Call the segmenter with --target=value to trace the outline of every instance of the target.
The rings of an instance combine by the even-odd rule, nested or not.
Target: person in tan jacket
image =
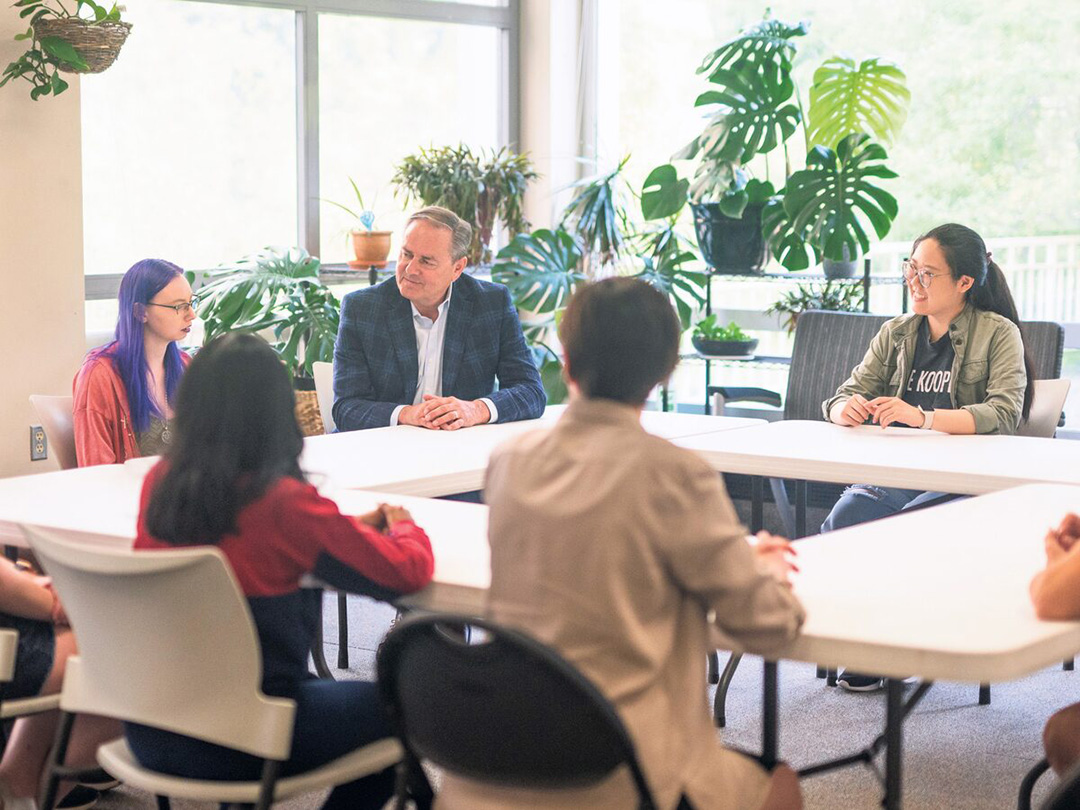
[[[765,654],[781,649],[798,634],[805,614],[786,582],[791,551],[786,541],[762,533],[752,546],[716,473],[696,456],[644,431],[638,416],[651,389],[669,376],[678,359],[679,321],[665,296],[637,279],[613,278],[583,287],[571,300],[560,327],[573,402],[554,428],[528,434],[496,450],[487,471],[485,498],[490,506],[489,537],[491,560],[490,612],[496,620],[523,630],[560,651],[612,701],[627,727],[659,807],[712,810],[802,807],[796,774],[783,764],[769,774],[752,759],[721,746],[708,710],[705,659],[717,629],[738,649]],[[440,807],[623,808],[637,806],[630,780],[622,769],[602,783],[582,790],[533,792],[483,786],[447,775],[440,798]]]

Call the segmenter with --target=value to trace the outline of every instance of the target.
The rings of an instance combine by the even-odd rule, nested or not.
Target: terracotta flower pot
[[[350,266],[366,268],[371,267],[381,268],[386,266],[391,244],[391,231],[352,231],[351,235],[353,247],[356,258],[355,262],[349,262]]]

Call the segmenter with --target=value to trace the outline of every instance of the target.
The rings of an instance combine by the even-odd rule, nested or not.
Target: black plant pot
[[[692,344],[699,354],[706,356],[727,356],[736,357],[752,355],[759,342],[757,338],[752,338],[744,341],[728,340],[708,340],[695,335],[692,339]]]
[[[724,216],[717,203],[697,203],[692,205],[698,245],[705,262],[717,273],[733,275],[754,275],[762,273],[766,260],[766,250],[761,221],[763,205],[747,205],[741,220]]]

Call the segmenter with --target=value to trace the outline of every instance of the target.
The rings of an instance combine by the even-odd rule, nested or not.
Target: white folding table
[[[877,672],[887,677],[886,731],[864,749],[848,757],[802,768],[805,775],[872,759],[885,748],[885,808],[901,807],[902,723],[935,679],[980,682],[1017,679],[1080,652],[1080,622],[1038,621],[1028,598],[1028,582],[1043,565],[1043,536],[1067,511],[1080,511],[1080,486],[1027,485],[805,539],[797,545],[799,572],[794,578],[794,589],[808,611],[801,636],[775,658],[844,665],[858,670]],[[464,532],[456,540],[454,565],[437,572],[435,583],[400,602],[430,611],[483,613],[489,580],[487,539]],[[776,662],[766,662],[763,708],[763,758],[770,762],[778,759],[778,683]],[[904,702],[902,678],[915,675],[923,681]]]
[[[907,428],[870,426],[844,427],[821,421],[788,420],[749,427],[743,430],[678,438],[674,442],[701,455],[716,471],[796,480],[798,537],[805,534],[805,480],[845,484],[858,483],[960,494],[980,494],[1030,483],[1080,484],[1080,442],[1013,436],[983,435],[962,436]],[[761,478],[754,478],[754,528],[761,528]]]

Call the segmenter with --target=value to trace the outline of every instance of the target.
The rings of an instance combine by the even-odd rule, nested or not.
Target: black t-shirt
[[[901,398],[907,403],[927,410],[940,408],[945,409],[952,408],[950,393],[951,378],[955,352],[948,332],[935,342],[930,342],[927,320],[923,319],[917,335],[915,352],[909,377]]]

